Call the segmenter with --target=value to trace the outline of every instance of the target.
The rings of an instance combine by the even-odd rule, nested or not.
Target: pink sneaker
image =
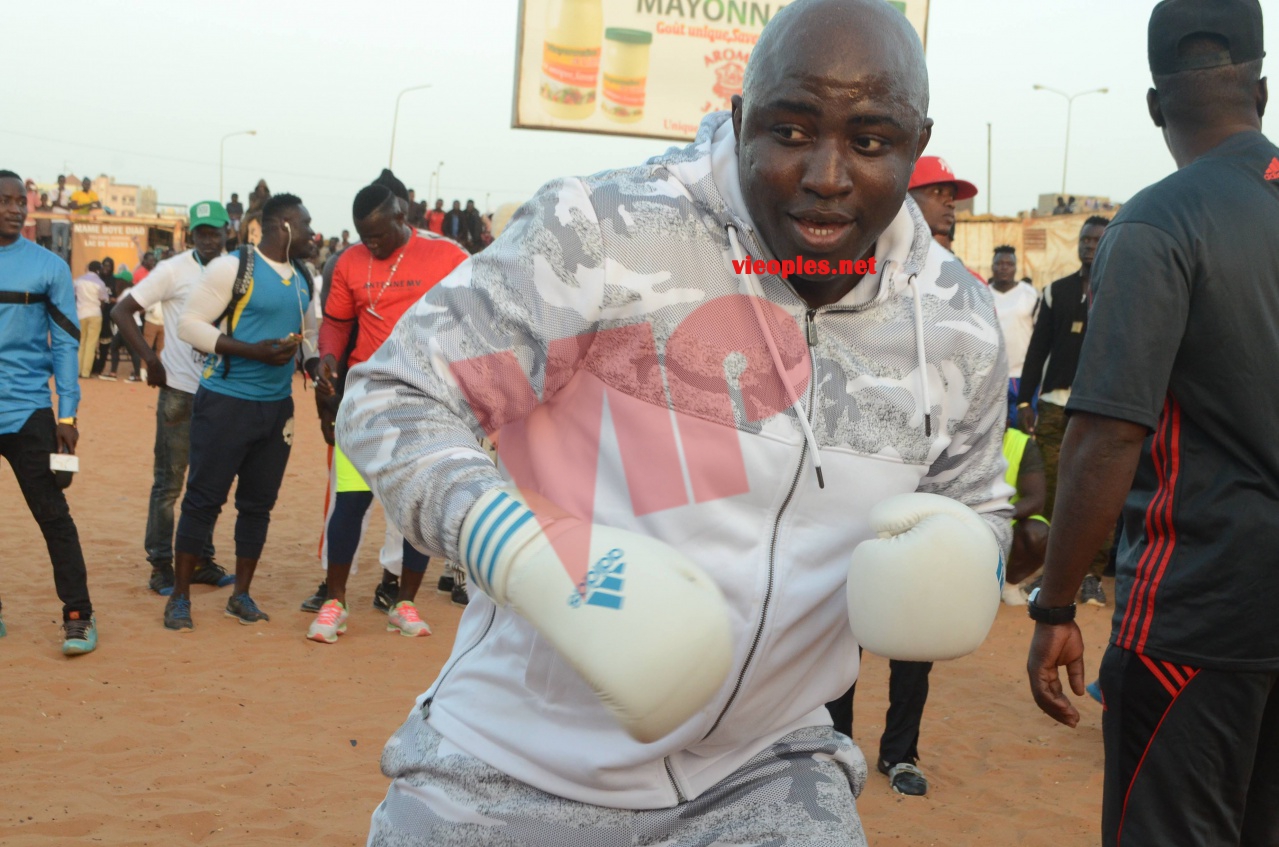
[[[429,636],[431,631],[428,625],[422,620],[414,603],[410,601],[401,601],[392,607],[388,614],[387,631],[391,632],[398,631],[402,636],[411,637]]]
[[[306,637],[310,640],[325,643],[335,643],[338,639],[338,635],[344,633],[347,628],[348,613],[344,605],[336,599],[330,599],[322,605],[317,614],[316,620],[310,625]]]

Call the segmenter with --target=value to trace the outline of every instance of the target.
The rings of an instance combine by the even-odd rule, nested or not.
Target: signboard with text
[[[147,250],[149,229],[145,224],[113,223],[108,220],[98,222],[74,222],[71,241],[72,271],[75,276],[83,275],[91,261],[99,261],[107,257],[112,258],[117,268],[123,267],[136,268],[143,252]]]
[[[731,96],[740,93],[747,60],[766,22],[787,3],[749,0],[521,0],[512,126],[691,140],[704,114],[729,108]],[[923,39],[926,35],[928,0],[886,0],[908,17]]]

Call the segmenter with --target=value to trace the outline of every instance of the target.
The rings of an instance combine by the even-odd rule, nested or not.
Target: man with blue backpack
[[[269,620],[248,594],[266,538],[268,526],[291,450],[294,427],[292,391],[296,357],[301,354],[308,372],[314,376],[316,327],[312,281],[303,263],[315,250],[310,214],[297,196],[282,193],[271,198],[262,209],[262,241],[212,261],[189,296],[178,326],[179,338],[209,355],[193,405],[188,479],[175,541],[175,586],[164,612],[165,627],[180,632],[193,630],[189,585],[236,476],[236,582],[225,613],[247,625]]]

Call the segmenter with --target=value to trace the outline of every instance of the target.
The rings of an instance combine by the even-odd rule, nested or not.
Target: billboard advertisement
[[[148,247],[149,227],[144,224],[124,224],[105,219],[99,222],[74,222],[71,241],[72,271],[76,277],[85,273],[90,262],[109,257],[113,259],[117,268],[126,267],[132,270],[138,266],[142,254]]]
[[[694,136],[703,115],[728,108],[731,96],[740,93],[746,62],[766,22],[787,3],[750,0],[521,0],[512,126],[688,140]],[[922,37],[926,35],[928,0],[885,0],[905,14]]]

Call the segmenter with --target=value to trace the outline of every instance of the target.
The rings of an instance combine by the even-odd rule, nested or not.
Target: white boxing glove
[[[869,522],[879,537],[860,543],[852,554],[847,587],[850,622],[855,638],[867,650],[890,659],[913,661],[939,661],[961,657],[974,651],[985,639],[998,611],[1003,583],[1002,551],[992,530],[974,510],[952,499],[923,492],[891,497],[872,508]]]
[[[536,516],[514,489],[498,488],[486,492],[472,507],[461,527],[459,552],[472,586],[517,612],[536,628],[586,681],[632,737],[647,744],[670,733],[707,705],[728,676],[732,655],[728,607],[717,585],[690,560],[661,541],[618,529],[586,523],[545,502],[535,502]],[[591,565],[581,584],[575,584],[557,552],[570,548],[581,551]]]

